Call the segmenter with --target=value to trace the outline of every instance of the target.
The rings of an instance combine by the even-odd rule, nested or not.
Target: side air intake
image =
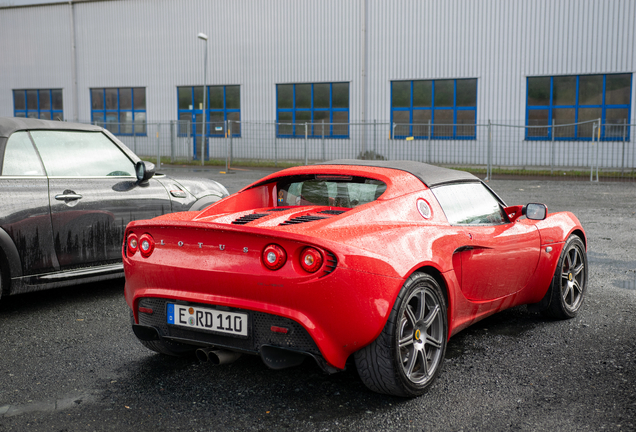
[[[306,216],[301,216],[290,219],[278,225],[281,226],[292,225],[297,224],[325,219],[327,219],[327,217],[304,215]]]
[[[240,217],[232,222],[232,224],[244,225],[258,219],[269,215],[266,213],[252,213],[254,214],[243,215],[245,216]]]
[[[317,213],[321,214],[338,215],[342,214],[346,212],[346,210],[324,210]]]

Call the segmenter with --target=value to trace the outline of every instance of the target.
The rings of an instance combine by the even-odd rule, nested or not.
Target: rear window
[[[330,175],[312,175],[308,176],[295,176],[282,179],[277,184],[277,206],[301,206],[316,205],[351,208],[371,202],[379,198],[386,189],[386,184],[381,181],[369,178],[354,176]]]

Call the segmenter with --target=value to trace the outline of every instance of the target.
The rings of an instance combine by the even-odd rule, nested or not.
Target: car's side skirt
[[[96,266],[88,268],[68,270],[45,274],[14,278],[11,279],[11,284],[10,295],[39,291],[49,289],[113,279],[124,277],[123,266],[122,262],[100,266]]]

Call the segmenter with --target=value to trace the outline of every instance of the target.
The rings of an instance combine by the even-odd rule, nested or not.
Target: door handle
[[[82,195],[74,193],[75,192],[70,193],[65,191],[63,194],[59,194],[55,196],[55,199],[58,200],[66,201],[71,200],[77,200],[83,198]]]

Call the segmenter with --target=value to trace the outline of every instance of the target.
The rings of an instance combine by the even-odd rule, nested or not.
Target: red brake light
[[[270,244],[264,248],[262,255],[263,264],[270,270],[276,270],[282,267],[285,263],[287,259],[287,255],[284,249],[279,246],[274,244]]]
[[[308,247],[303,250],[300,257],[300,262],[301,266],[304,270],[308,272],[313,273],[320,269],[322,265],[323,261],[322,255],[318,250],[314,248]]]
[[[155,243],[152,237],[148,234],[143,234],[139,239],[139,250],[142,256],[146,258],[151,255],[155,247]]]
[[[127,248],[128,256],[133,256],[136,252],[138,248],[138,239],[136,235],[134,234],[130,234],[127,239]]]

